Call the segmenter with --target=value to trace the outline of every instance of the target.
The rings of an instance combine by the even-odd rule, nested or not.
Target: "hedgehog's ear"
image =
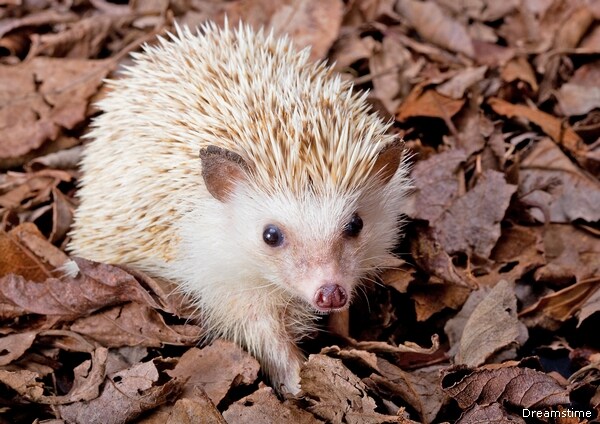
[[[395,174],[401,162],[403,151],[403,145],[402,140],[398,139],[382,148],[378,154],[378,157],[372,170],[371,171],[371,175],[378,179],[382,185],[386,185]]]
[[[248,175],[248,165],[239,155],[231,151],[215,146],[209,146],[200,150],[200,157],[202,164],[202,174],[206,187],[212,196],[219,201],[224,202],[228,200],[235,189],[235,185],[247,179]]]

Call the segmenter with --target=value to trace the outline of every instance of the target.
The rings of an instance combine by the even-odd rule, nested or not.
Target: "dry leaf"
[[[519,186],[520,200],[534,207],[528,212],[540,222],[568,223],[580,219],[590,222],[600,221],[600,183],[579,168],[549,139],[545,138],[537,143],[529,154],[522,162],[519,177]]]
[[[325,421],[336,424],[346,423],[350,424],[399,422],[397,417],[388,417],[375,412],[377,406],[374,400],[368,396],[366,386],[338,360],[321,355],[310,355],[308,360],[301,370],[301,386],[305,397],[310,404],[308,410]]]
[[[515,348],[524,345],[528,338],[527,328],[517,319],[517,302],[513,286],[505,281],[500,281],[477,305],[466,322],[460,338],[458,350],[455,359],[455,364],[463,364],[469,367],[475,367],[487,362],[492,355],[498,355],[501,351],[505,354],[502,359],[512,359],[516,354]],[[506,356],[508,349],[512,351]]]
[[[76,277],[56,278],[49,278],[42,283],[27,280],[21,276],[13,274],[0,278],[0,305],[9,308],[17,308],[18,314],[12,316],[20,316],[26,314],[57,315],[66,319],[90,314],[94,311],[108,306],[133,300],[158,308],[157,304],[133,277],[118,268],[109,265],[99,264],[77,258],[75,261],[80,271]]]
[[[176,379],[167,379],[162,368],[169,365],[168,360],[157,359],[139,364],[110,376],[105,382],[100,396],[88,402],[78,402],[67,405],[62,405],[58,407],[62,417],[71,422],[91,424],[113,424],[126,422],[135,418],[145,411],[156,407],[177,396],[181,389],[183,381]]]
[[[247,386],[253,384],[258,377],[259,365],[257,361],[245,351],[232,342],[218,339],[202,349],[194,348],[190,349],[183,355],[174,369],[166,372],[172,377],[189,378],[184,386],[184,396],[190,397],[194,387],[200,387],[215,405],[219,404],[231,389],[243,385]]]
[[[404,100],[400,106],[396,114],[396,119],[400,121],[404,121],[409,118],[414,117],[432,117],[447,120],[459,112],[466,100],[462,99],[454,99],[441,95],[437,91],[429,89],[423,90],[423,87],[416,86]]]
[[[426,367],[410,373],[405,371],[382,359],[378,359],[378,372],[382,375],[373,374],[365,380],[371,388],[375,389],[387,398],[392,397],[399,397],[406,401],[413,408],[418,412],[420,422],[425,423],[430,423],[434,421],[445,400],[445,396],[441,388],[441,384],[442,371],[446,367],[438,366]]]
[[[504,216],[511,198],[517,187],[506,183],[504,174],[488,169],[482,176],[475,187],[457,200],[444,212],[436,222],[432,224],[434,231],[434,236],[448,253],[463,252],[476,255],[482,258],[488,258],[500,235],[500,222]]]
[[[600,81],[600,60],[592,63],[581,66],[575,73],[572,79],[568,82],[562,85],[556,94],[562,112],[568,116],[585,114],[596,108],[600,108],[600,87],[597,82]]]
[[[443,382],[443,386],[446,393],[458,402],[459,406],[463,409],[469,408],[475,404],[485,405],[494,402],[506,402],[519,408],[535,409],[569,403],[568,391],[550,376],[537,370],[510,365],[504,365],[477,369],[468,372],[460,369],[445,375]]]
[[[321,423],[324,422],[311,414],[287,402],[283,403],[277,398],[272,389],[263,385],[255,392],[233,403],[222,415],[228,423],[283,423],[306,424]]]
[[[47,140],[56,140],[63,129],[71,130],[85,120],[90,97],[95,93],[113,65],[111,61],[97,61],[74,59],[58,59],[40,57],[14,67],[0,66],[0,137],[3,141],[0,145],[0,168],[13,167],[26,162],[32,151],[41,147]]]
[[[242,0],[229,3],[225,10],[229,22],[236,23],[241,19],[246,23],[250,24],[256,28],[265,27],[273,28],[276,34],[287,34],[298,48],[311,47],[311,60],[317,60],[323,58],[335,40],[342,21],[343,3],[339,0],[333,0],[325,2],[317,0],[302,0],[296,1],[288,0],[277,2],[266,0]]]
[[[398,0],[396,3],[396,9],[403,17],[407,19],[419,34],[425,39],[437,45],[457,53],[462,53],[470,57],[474,57],[474,51],[472,43],[467,31],[463,25],[449,16],[435,3],[430,1],[422,2],[411,0]]]
[[[435,88],[437,92],[447,97],[454,99],[462,99],[464,96],[466,91],[472,86],[480,82],[483,78],[488,69],[487,65],[475,68],[467,68],[462,70],[447,81]]]
[[[527,106],[512,104],[498,98],[491,98],[488,103],[496,113],[510,118],[517,117],[527,119],[541,128],[543,132],[550,136],[554,141],[560,144],[576,155],[581,154],[584,150],[581,139],[568,124],[562,122],[557,118],[551,115],[536,109]]]

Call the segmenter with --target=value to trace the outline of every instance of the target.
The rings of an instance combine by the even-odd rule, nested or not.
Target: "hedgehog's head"
[[[226,205],[228,228],[224,236],[234,240],[232,246],[242,255],[248,255],[247,263],[253,269],[258,281],[269,284],[307,302],[318,312],[328,312],[347,308],[358,281],[384,263],[397,239],[398,223],[402,201],[406,192],[406,167],[402,160],[402,143],[393,141],[381,144],[373,153],[371,160],[364,162],[362,171],[349,169],[345,172],[364,172],[364,178],[355,179],[355,185],[332,183],[332,179],[306,172],[303,187],[291,187],[274,172],[271,176],[269,185],[265,187],[265,180],[256,176],[255,164],[233,152],[217,147],[206,148],[201,151],[202,169],[206,188],[215,199]],[[301,176],[297,174],[295,184]]]

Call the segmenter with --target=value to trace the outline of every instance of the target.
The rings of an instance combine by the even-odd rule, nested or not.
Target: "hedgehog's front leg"
[[[258,359],[264,372],[275,389],[280,392],[288,392],[296,395],[300,390],[300,378],[299,373],[304,357],[282,324],[268,317],[254,319],[245,322],[245,333],[246,339],[244,343],[249,351]]]

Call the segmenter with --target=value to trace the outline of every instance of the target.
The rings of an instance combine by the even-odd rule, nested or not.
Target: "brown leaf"
[[[37,373],[26,370],[14,371],[15,372],[0,369],[0,382],[17,393],[17,394],[33,401],[37,400],[43,397],[44,389],[43,383],[37,380],[39,376]]]
[[[78,19],[78,15],[71,12],[62,12],[52,9],[45,10],[42,10],[36,13],[31,13],[21,18],[11,18],[0,20],[0,38],[6,34],[17,29],[25,27],[33,27],[59,24],[64,23],[73,22]]]
[[[63,170],[70,169],[76,169],[81,159],[83,150],[83,146],[76,146],[76,147],[64,149],[57,152],[38,157],[28,163],[23,167],[29,172],[33,172],[48,168]]]
[[[482,405],[477,404],[466,410],[456,422],[456,424],[479,424],[483,423],[492,424],[526,424],[525,420],[521,416],[508,413],[499,403],[495,402],[490,404]]]
[[[335,40],[341,25],[343,10],[343,3],[339,0],[323,2],[318,0],[304,0],[298,1],[286,0],[278,2],[274,2],[267,0],[243,0],[235,2],[230,2],[224,11],[230,23],[236,23],[240,19],[258,29],[263,26],[273,28],[275,33],[280,35],[287,34],[298,48],[311,47],[311,60],[323,59]]]
[[[54,201],[52,204],[52,230],[49,237],[50,243],[55,243],[63,239],[69,230],[73,221],[74,207],[69,198],[57,189],[55,187],[52,191]]]
[[[487,170],[483,174],[475,187],[457,200],[447,209],[433,225],[435,239],[439,241],[447,253],[465,252],[469,254],[474,254],[482,258],[488,258],[500,235],[500,222],[504,216],[511,198],[517,187],[506,183],[504,174],[491,170]]]
[[[537,143],[529,154],[522,162],[519,177],[519,185],[520,201],[535,207],[528,211],[536,219],[541,222],[567,223],[580,219],[590,222],[600,221],[600,183],[577,167],[554,143],[546,137]]]
[[[581,306],[580,311],[578,317],[578,327],[588,318],[594,314],[600,312],[600,290],[597,289],[593,294],[589,296]],[[598,280],[595,282],[600,283]]]
[[[431,228],[423,228],[419,226],[420,230],[417,236],[411,243],[411,253],[417,264],[433,276],[438,277],[441,281],[458,286],[467,287],[474,285],[467,276],[462,275],[460,271],[453,265],[452,259],[435,238],[432,232]],[[427,313],[422,316],[428,316]]]
[[[9,308],[17,308],[19,314],[11,316],[20,316],[26,314],[59,315],[65,319],[89,314],[103,307],[134,300],[143,304],[148,304],[154,307],[159,307],[152,298],[139,284],[133,277],[120,269],[109,265],[93,263],[76,257],[75,261],[80,271],[76,277],[49,278],[43,283],[28,280],[21,276],[13,274],[0,278],[0,305]]]
[[[583,153],[584,149],[582,140],[573,130],[568,124],[551,115],[534,108],[523,105],[512,104],[498,98],[490,98],[488,103],[496,113],[510,118],[517,117],[527,119],[541,128],[543,132],[550,136],[553,140],[561,145],[575,155],[579,155]]]
[[[129,21],[133,20],[133,15],[125,18],[117,15],[103,14],[97,14],[97,15],[75,21],[71,26],[60,32],[32,36],[32,48],[28,57],[40,56],[63,57],[75,58],[79,59],[96,57],[101,51],[104,46],[106,38],[109,36],[111,31]]]
[[[166,372],[172,377],[189,378],[184,386],[183,396],[191,398],[194,387],[201,387],[215,405],[219,404],[231,389],[243,385],[252,385],[258,377],[259,365],[257,361],[245,351],[232,342],[219,339],[202,349],[191,348],[183,355],[174,369]]]
[[[13,167],[25,162],[32,151],[39,148],[48,140],[56,140],[63,128],[69,130],[84,121],[90,97],[95,94],[102,81],[111,69],[113,62],[106,60],[93,61],[74,59],[59,59],[39,57],[13,67],[0,65],[0,139],[4,140],[0,146],[0,167]]]
[[[44,170],[30,174],[11,174],[7,182],[7,186],[0,198],[0,207],[17,211],[23,211],[31,208],[49,200],[52,189],[62,182],[67,182],[71,181],[72,177],[69,173],[58,170]]]
[[[6,233],[0,230],[0,282],[12,273],[17,274],[24,275],[24,278],[34,281],[40,282],[51,276],[51,267],[43,262],[21,243],[14,233]],[[8,304],[0,300],[0,304],[8,308]],[[6,317],[2,311],[0,315]]]
[[[510,360],[516,355],[515,348],[523,345],[528,339],[528,329],[517,319],[517,302],[513,286],[505,281],[500,281],[481,301],[475,308],[466,322],[462,332],[457,353],[455,359],[455,363],[475,367],[485,363],[493,355],[497,355],[502,350],[505,354],[509,348],[512,352],[508,353]],[[507,359],[506,353],[502,359]]]
[[[471,289],[465,286],[461,279],[460,285],[452,284],[428,284],[422,287],[415,287],[411,292],[410,297],[414,300],[415,304],[416,319],[420,322],[425,321],[435,314],[447,308],[454,309],[458,309],[467,300]],[[444,282],[452,282],[445,279]]]
[[[546,264],[535,271],[534,276],[535,281],[547,281],[559,286],[567,284],[571,281],[580,281],[600,275],[600,262],[598,258],[600,254],[600,245],[596,236],[591,235],[587,232],[568,225],[556,225],[548,225],[544,235],[544,253]]]
[[[506,402],[516,407],[529,409],[546,407],[569,403],[568,391],[549,375],[532,369],[508,364],[493,366],[473,370],[467,373],[466,370],[459,370],[446,374],[443,381],[443,387],[446,393],[458,402],[459,406],[464,410],[476,404],[483,405],[495,402],[501,403]]]
[[[487,66],[482,66],[480,67],[471,67],[463,69],[447,81],[437,87],[436,86],[436,91],[440,94],[449,98],[456,99],[462,99],[464,96],[466,91],[472,86],[482,81],[488,68]]]
[[[592,63],[581,66],[575,73],[572,79],[568,82],[562,85],[556,94],[561,110],[566,116],[579,115],[587,113],[593,109],[600,108],[600,87],[597,82],[600,81],[600,60]]]
[[[450,150],[432,156],[425,160],[416,163],[411,174],[415,188],[414,200],[415,204],[414,211],[411,212],[411,218],[426,220],[431,223],[436,221],[446,211],[459,195],[459,191],[461,188],[461,182],[459,176],[460,166],[467,158],[465,154],[462,150]]]
[[[587,299],[598,298],[598,293],[600,293],[600,286],[597,278],[590,278],[543,297],[535,304],[521,311],[519,315],[530,322],[538,322],[543,318],[550,318],[550,319],[563,322],[571,317],[586,304]],[[590,303],[587,304],[589,308]]]
[[[566,21],[562,23],[559,29],[554,42],[555,47],[560,48],[573,48],[577,46],[584,35],[594,21],[594,17],[589,9],[587,5],[583,5],[572,12]]]
[[[381,375],[373,374],[366,379],[366,383],[372,388],[377,390],[384,398],[392,398],[399,397],[416,410],[422,423],[429,423],[433,422],[441,408],[445,400],[445,396],[441,388],[441,371],[446,367],[438,366],[426,367],[409,373],[404,371],[391,363],[380,358],[377,363],[378,365],[378,371]]]
[[[542,227],[530,227],[513,225],[502,227],[500,238],[494,248],[490,257],[494,262],[488,274],[477,277],[477,282],[482,286],[493,286],[498,280],[504,280],[513,283],[520,279],[527,273],[545,264],[543,252]]]
[[[104,384],[100,396],[88,402],[78,402],[67,405],[62,405],[58,407],[62,417],[70,422],[109,424],[126,422],[135,418],[145,411],[156,407],[172,399],[178,395],[183,384],[181,380],[168,378],[162,369],[170,365],[169,361],[159,358],[151,361],[139,364],[110,376]]]
[[[321,355],[310,355],[308,360],[301,370],[301,386],[305,396],[311,405],[307,409],[318,417],[328,422],[339,424],[344,423],[352,424],[369,423],[398,422],[399,417],[388,417],[375,412],[377,406],[374,400],[368,396],[366,386],[338,360]]]
[[[227,423],[216,407],[202,391],[197,391],[193,398],[189,399],[179,399],[173,407],[166,421],[156,421],[156,424],[162,424],[165,422],[168,424],[193,424],[197,423],[208,424],[227,424]],[[146,420],[144,421],[137,421],[141,424],[150,424],[151,421]]]
[[[20,244],[26,248],[45,264],[47,267],[54,268],[62,266],[68,259],[67,255],[59,249],[48,242],[44,236],[40,232],[36,226],[30,223],[25,223],[15,227],[8,235],[16,237]]]
[[[13,334],[0,338],[0,345],[2,348],[0,351],[0,366],[4,366],[21,357],[32,345],[37,335],[37,331],[25,331],[25,332]]]
[[[403,68],[407,67],[411,64],[412,58],[410,53],[406,47],[400,41],[393,37],[385,37],[380,44],[376,44],[375,50],[369,61],[369,67],[372,78],[373,90],[372,95],[383,103],[388,113],[394,115],[401,101],[400,98],[406,85],[401,77]]]
[[[38,399],[37,402],[46,403],[56,405],[63,405],[70,404],[74,402],[82,402],[91,401],[97,398],[100,392],[100,388],[106,376],[105,372],[108,353],[108,348],[100,347],[93,351],[92,358],[83,362],[73,369],[74,378],[72,386],[68,394],[61,396],[48,396],[44,399]]]
[[[322,420],[288,402],[282,403],[273,392],[271,388],[263,385],[255,392],[233,403],[222,415],[228,423],[294,423],[303,424],[322,423]]]
[[[469,57],[474,57],[474,52],[472,42],[465,27],[456,20],[451,17],[446,15],[442,9],[435,3],[430,1],[426,2],[421,2],[413,0],[398,0],[396,3],[396,9],[403,17],[407,19],[419,34],[425,39],[451,51],[464,54]]]
[[[501,78],[508,83],[519,80],[526,82],[530,86],[534,93],[538,91],[538,84],[533,69],[527,60],[522,55],[509,61],[501,70]]]
[[[182,329],[167,325],[160,313],[145,304],[135,303],[127,303],[127,304],[114,307],[89,316],[84,316],[76,320],[71,326],[71,330],[90,337],[106,346],[112,347],[129,346],[159,347],[164,344],[183,345],[192,345],[197,343],[202,331],[199,327],[188,324]],[[186,329],[190,330],[191,334],[184,331]]]
[[[359,34],[353,32],[353,33],[340,36],[332,47],[329,57],[335,64],[335,69],[341,72],[346,71],[354,63],[359,60],[369,58],[376,43],[371,37],[362,38]]]
[[[458,112],[465,103],[465,99],[452,99],[442,95],[432,89],[423,90],[421,86],[416,86],[402,103],[399,108],[396,114],[396,118],[400,121],[404,121],[412,117],[430,117],[439,118],[444,120],[448,120]]]

